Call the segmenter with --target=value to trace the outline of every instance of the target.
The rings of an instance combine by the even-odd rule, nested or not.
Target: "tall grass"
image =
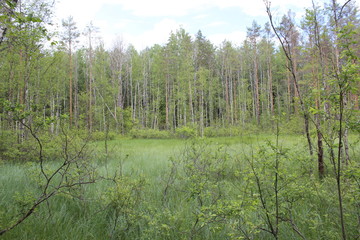
[[[306,155],[306,141],[302,136],[282,136],[279,149],[272,149],[271,144],[275,142],[275,137],[268,135],[249,135],[241,137],[221,138],[211,138],[198,141],[173,139],[160,140],[142,139],[120,139],[107,141],[107,154],[105,150],[105,142],[92,143],[93,161],[97,168],[98,181],[94,184],[83,186],[76,192],[56,196],[43,205],[28,219],[16,228],[4,235],[2,239],[239,239],[243,238],[256,239],[274,239],[268,231],[269,227],[265,219],[267,212],[273,222],[277,221],[274,217],[273,162],[275,154],[281,153],[279,176],[281,185],[280,200],[281,218],[279,222],[279,239],[301,239],[295,228],[307,239],[337,239],[340,227],[336,225],[337,211],[336,199],[333,195],[335,185],[331,176],[321,181],[316,177],[316,162]],[[0,227],[4,227],[17,216],[38,193],[31,168],[27,165],[3,163],[0,168]],[[349,236],[359,236],[356,220],[360,215],[359,193],[355,183],[359,178],[356,168],[350,168],[345,199]],[[266,209],[262,205],[254,175],[249,164],[253,164],[260,179],[263,197],[266,201]],[[353,165],[359,164],[359,145],[353,148]]]

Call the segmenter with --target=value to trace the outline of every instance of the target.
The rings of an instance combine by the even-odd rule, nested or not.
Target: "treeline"
[[[44,121],[50,121],[50,132],[58,132],[61,115],[66,118],[70,127],[87,128],[90,132],[111,130],[124,134],[135,128],[175,130],[184,126],[196,129],[202,136],[206,127],[255,126],[269,127],[273,125],[273,117],[281,115],[288,121],[306,112],[315,118],[321,115],[316,121],[324,123],[331,114],[331,99],[338,88],[333,84],[346,64],[352,64],[351,81],[347,82],[351,89],[346,92],[346,109],[359,110],[359,79],[358,68],[360,23],[357,9],[352,1],[342,6],[333,1],[323,6],[314,5],[307,10],[300,23],[296,23],[294,14],[290,11],[284,16],[276,27],[277,33],[284,38],[286,52],[277,42],[270,25],[260,26],[255,22],[248,28],[246,40],[237,45],[225,40],[220,46],[215,46],[199,31],[194,37],[181,28],[171,33],[165,45],[155,45],[140,51],[120,40],[115,41],[111,49],[105,49],[103,43],[97,41],[97,28],[90,23],[84,34],[88,40],[86,46],[79,47],[78,41],[80,34],[72,17],[64,20],[58,37],[61,41],[51,41],[56,34],[47,30],[51,7],[47,2],[37,0],[28,2],[2,1],[1,36],[0,69],[1,129],[12,130],[21,128],[20,124],[5,120],[14,115],[14,110],[29,111]],[[286,54],[291,56],[290,61]]]
[[[272,237],[276,239],[332,237],[345,240],[359,238],[359,165],[357,136],[349,137],[349,133],[360,133],[359,110],[360,68],[360,19],[353,0],[340,4],[335,0],[309,7],[300,22],[296,24],[294,14],[290,11],[277,22],[273,18],[270,1],[263,0],[270,22],[262,27],[255,22],[248,28],[246,40],[238,45],[225,41],[219,46],[214,46],[200,31],[193,37],[182,28],[170,34],[167,44],[153,46],[140,51],[118,39],[109,50],[97,39],[97,28],[90,23],[86,29],[87,46],[79,47],[80,31],[71,17],[63,21],[59,33],[49,30],[52,5],[45,0],[26,1],[6,0],[0,2],[0,163],[4,163],[5,169],[17,168],[7,175],[20,178],[18,167],[29,170],[24,179],[25,194],[17,194],[17,186],[5,183],[9,193],[4,199],[9,203],[0,218],[5,223],[0,235],[5,234],[21,224],[47,202],[46,213],[53,217],[49,199],[58,199],[65,204],[74,203],[80,211],[62,207],[104,223],[81,223],[81,234],[85,233],[83,225],[100,226],[99,236],[134,238],[141,236],[168,238],[174,236],[205,239],[213,233],[221,239],[229,237],[255,239]],[[251,147],[249,155],[233,152],[206,142],[186,148],[183,154],[170,158],[168,168],[163,170],[145,155],[140,164],[143,169],[156,169],[153,184],[147,185],[144,177],[136,178],[136,171],[123,172],[123,162],[130,156],[120,147],[110,148],[106,140],[102,152],[96,144],[87,144],[101,133],[107,141],[113,132],[146,138],[151,134],[162,137],[215,136],[230,134],[239,135],[249,128],[274,129],[276,142],[269,141],[257,151]],[[298,144],[288,149],[278,141],[282,130],[294,131],[299,127],[306,137],[308,154]],[[83,185],[96,184],[96,194],[102,189],[98,202],[93,196],[86,200],[87,190]],[[48,223],[72,222],[47,218]],[[14,161],[30,163],[25,165],[13,165]],[[154,197],[150,202],[142,196]]]

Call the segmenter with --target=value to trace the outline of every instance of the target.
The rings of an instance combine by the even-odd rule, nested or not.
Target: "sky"
[[[125,45],[133,44],[138,51],[157,44],[162,45],[166,43],[171,33],[182,27],[193,36],[200,30],[204,36],[214,44],[219,45],[225,40],[231,41],[235,45],[240,45],[246,37],[247,27],[251,26],[254,20],[262,26],[268,21],[263,0],[101,0],[57,0],[55,4],[55,15],[54,22],[61,27],[61,20],[72,16],[77,24],[78,30],[83,31],[90,22],[99,29],[97,35],[104,43],[106,48],[111,48],[115,41],[120,39]],[[271,6],[275,19],[280,17],[287,13],[289,9],[296,13],[296,18],[300,19],[304,13],[304,9],[312,6],[311,0],[271,0]],[[346,0],[339,0],[340,4]]]

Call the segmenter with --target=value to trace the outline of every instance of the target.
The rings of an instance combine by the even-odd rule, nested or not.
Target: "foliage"
[[[97,168],[98,181],[93,185],[62,192],[49,201],[49,206],[39,207],[35,214],[17,228],[4,235],[5,239],[12,239],[21,236],[26,239],[26,232],[39,238],[57,236],[59,231],[65,236],[99,238],[106,236],[111,239],[180,239],[184,238],[203,239],[271,239],[269,223],[278,227],[278,239],[319,239],[324,238],[328,239],[339,238],[342,234],[336,221],[338,217],[334,180],[331,172],[322,180],[317,178],[315,162],[306,153],[304,137],[281,135],[277,146],[275,137],[268,135],[262,137],[253,135],[251,139],[244,137],[178,140],[154,140],[122,139],[109,142],[109,147],[112,151],[107,161],[102,162]],[[43,183],[36,170],[36,164],[30,163],[26,165],[5,163],[0,170],[0,182],[4,200],[1,204],[0,211],[7,215],[0,215],[2,226],[9,221],[8,216],[22,211],[29,205],[37,194],[37,187]],[[345,218],[349,237],[354,239],[358,233],[358,224],[356,220],[359,215],[358,190],[359,185],[358,160],[348,166],[343,175],[344,193],[344,207],[347,213]],[[91,143],[92,156],[100,156],[103,142]],[[58,161],[48,161],[45,170],[50,171],[56,167]],[[352,159],[358,159],[359,150],[356,144],[357,150],[353,152]],[[276,174],[278,174],[277,199],[274,184]],[[87,157],[87,162],[98,161]],[[279,164],[276,169],[276,158]]]
[[[172,137],[172,134],[168,131],[164,130],[150,129],[132,129],[129,133],[129,134],[132,138],[149,139],[167,139]]]
[[[3,131],[0,135],[0,159],[4,161],[30,161],[36,159],[36,154],[34,157],[34,151],[30,150],[35,148],[33,147],[36,146],[33,141],[28,141],[24,143],[20,144],[17,143],[17,139],[13,132],[7,131]],[[29,155],[29,152],[33,153]]]
[[[359,36],[360,22],[354,2],[346,1],[343,6],[333,0],[322,8],[315,3],[307,10],[299,28],[291,11],[283,16],[279,26],[274,26],[269,1],[265,1],[270,23],[263,27],[254,22],[248,31],[246,40],[239,44],[226,41],[216,47],[199,31],[194,38],[183,27],[171,33],[166,44],[152,46],[140,51],[117,40],[112,49],[106,49],[101,41],[95,45],[96,28],[90,24],[87,29],[88,46],[77,47],[78,29],[72,17],[64,21],[62,38],[67,46],[50,39],[57,33],[50,31],[51,0],[15,1],[1,1],[0,18],[0,173],[0,234],[9,239],[30,238],[49,239],[56,238],[98,239],[102,238],[125,239],[350,239],[359,239],[359,140],[350,134],[359,133]],[[270,25],[280,42],[281,47],[274,43]],[[276,132],[276,136],[264,142],[265,134]],[[306,134],[308,151],[299,134]],[[134,139],[116,139],[119,133]]]
[[[141,177],[137,179],[131,176],[120,176],[113,179],[115,183],[113,187],[108,190],[103,198],[103,203],[106,208],[108,221],[114,225],[109,229],[112,229],[110,236],[112,238],[126,238],[127,234],[128,236],[134,233],[141,223],[141,219],[143,215],[141,211],[138,210],[139,205],[144,201],[144,189],[146,185],[145,179]]]
[[[114,132],[107,132],[95,131],[91,133],[91,140],[93,141],[97,141],[114,140],[116,138],[117,134]]]
[[[229,127],[225,128],[211,127],[206,127],[204,130],[204,136],[209,137],[220,137],[235,136],[239,136],[242,129],[243,128],[237,127]]]
[[[26,111],[23,105],[11,105],[7,100],[2,103],[11,117],[8,122],[20,123],[21,130],[17,140],[19,141],[18,145],[20,150],[15,152],[15,158],[17,154],[24,156],[23,160],[33,161],[27,166],[30,173],[31,180],[34,181],[34,187],[29,196],[25,195],[21,196],[17,193],[16,201],[20,206],[19,213],[13,216],[8,216],[8,223],[5,224],[0,231],[0,236],[15,228],[33,214],[39,206],[46,202],[52,197],[59,194],[64,194],[81,199],[82,191],[82,185],[93,183],[95,182],[95,170],[89,160],[88,152],[86,149],[87,142],[77,135],[70,135],[61,125],[62,135],[58,136],[55,140],[45,142],[47,135],[41,133],[42,127],[46,127],[54,121],[53,119],[47,119],[47,121],[43,121],[31,111]],[[47,163],[55,160],[56,162],[52,167],[46,166]],[[29,141],[33,149],[30,151],[26,148]],[[5,151],[5,158],[7,153],[10,153]],[[5,149],[11,151],[14,149]]]
[[[177,128],[176,128],[175,132],[175,136],[179,138],[184,139],[193,138],[197,136],[197,132],[195,128],[190,127],[186,126],[181,127]]]

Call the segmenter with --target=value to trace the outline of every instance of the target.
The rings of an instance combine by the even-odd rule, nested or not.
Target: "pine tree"
[[[69,58],[69,77],[68,75],[69,81],[69,102],[68,106],[69,110],[69,122],[71,127],[73,120],[73,52],[73,48],[76,43],[77,43],[77,39],[80,35],[79,31],[77,29],[76,24],[72,16],[70,16],[66,19],[62,21],[62,25],[64,29],[63,33],[62,34],[62,39],[67,45],[68,54]]]

